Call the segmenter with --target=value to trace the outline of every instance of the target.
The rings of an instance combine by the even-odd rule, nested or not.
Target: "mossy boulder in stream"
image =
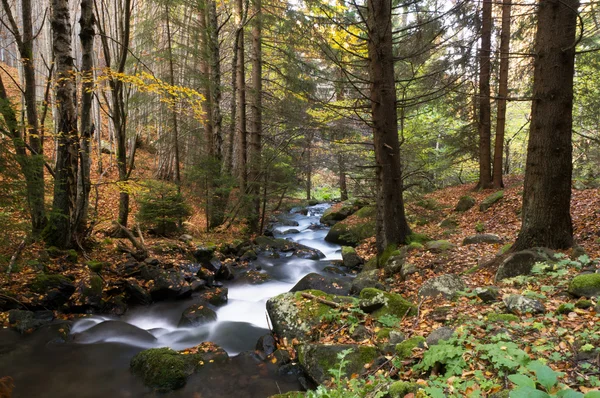
[[[346,366],[341,369],[342,377],[349,377],[353,374],[361,374],[365,370],[364,366],[374,361],[378,356],[377,348],[369,346],[346,345],[303,344],[297,347],[298,355],[298,360],[308,376],[317,383],[321,384],[331,379],[330,369],[339,369],[340,365],[340,360],[338,356],[341,352],[346,352],[345,359],[347,361]]]
[[[196,346],[179,352],[168,348],[154,348],[142,351],[134,356],[130,363],[130,368],[135,375],[141,377],[145,385],[159,392],[167,392],[181,388],[186,384],[188,378],[198,368],[212,362],[224,362],[228,360],[228,355],[224,350],[210,342],[206,342]]]
[[[350,246],[355,247],[363,240],[375,235],[375,218],[376,208],[373,206],[365,206],[351,216],[344,220],[335,224],[326,235],[325,240],[329,242],[339,244],[345,246]]]

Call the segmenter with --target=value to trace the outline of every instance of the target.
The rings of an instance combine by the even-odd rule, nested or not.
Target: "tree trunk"
[[[377,171],[378,200],[377,213],[378,226],[377,245],[379,254],[390,244],[397,244],[404,243],[410,232],[405,216],[402,192],[402,176],[399,147],[393,53],[392,18],[392,7],[391,0],[368,0],[368,44],[371,106],[374,142]]]
[[[513,250],[518,250],[538,246],[556,249],[563,249],[571,247],[573,243],[573,231],[570,209],[572,166],[572,120],[574,64],[575,54],[578,0],[541,0],[539,4],[537,30],[535,48],[532,118],[528,145],[523,198],[522,226]]]
[[[490,64],[491,46],[492,14],[492,0],[483,0],[481,46],[479,54],[480,63],[479,92],[479,117],[478,121],[479,141],[479,181],[477,185],[477,189],[487,189],[492,187],[491,166],[491,116],[490,93],[490,76],[491,62]]]
[[[503,154],[506,118],[506,114],[508,91],[509,56],[510,46],[511,3],[513,0],[503,0],[502,13],[502,29],[500,39],[500,65],[499,84],[497,108],[497,115],[495,141],[493,172],[493,187],[498,189],[504,186],[502,179],[503,171]]]
[[[339,177],[340,200],[344,201],[348,199],[347,183],[345,161],[344,157],[342,153],[338,153],[337,159],[338,161]]]
[[[312,175],[313,171],[312,164],[312,142],[313,136],[312,131],[311,133],[307,133],[306,138],[306,145],[305,149],[306,153],[306,199],[311,201],[312,185]]]
[[[79,21],[81,29],[79,36],[81,41],[82,53],[81,69],[82,79],[81,106],[81,116],[80,127],[81,137],[80,144],[81,148],[80,153],[80,168],[78,176],[76,216],[75,217],[75,231],[80,232],[85,230],[87,224],[89,205],[89,197],[91,186],[90,172],[91,166],[90,149],[93,136],[94,126],[92,118],[92,112],[94,79],[93,64],[94,50],[93,52],[95,31],[94,30],[95,18],[93,12],[93,5],[92,0],[81,0],[81,16]]]
[[[69,247],[72,242],[72,238],[77,189],[78,160],[79,144],[77,130],[77,114],[75,104],[75,98],[74,69],[72,52],[70,14],[67,0],[52,0],[52,15],[53,49],[55,58],[56,74],[56,94],[58,118],[58,124],[56,130],[58,137],[57,158],[55,176],[53,207],[49,222],[49,227],[45,231],[47,243],[62,248]]]
[[[178,192],[180,192],[181,177],[180,174],[180,161],[179,148],[177,107],[175,103],[171,113],[173,138],[174,164],[174,180],[177,186]],[[169,6],[165,3],[165,18],[167,35],[167,39],[169,62],[169,77],[171,86],[175,86],[175,77],[173,57],[171,32],[170,23]]]
[[[248,158],[249,168],[249,192],[251,204],[247,218],[251,232],[258,232],[259,228],[260,204],[260,186],[262,131],[262,9],[261,0],[252,0],[253,9],[252,30],[252,87],[251,94],[252,98],[251,107],[251,124],[249,154]]]
[[[240,195],[245,195],[247,183],[247,137],[246,114],[246,96],[245,73],[244,34],[245,14],[242,0],[235,0],[235,10],[237,29],[237,46],[235,50],[237,54],[236,75],[236,82],[237,90],[236,94],[237,108],[237,112],[238,162],[237,167],[239,179],[240,191]]]

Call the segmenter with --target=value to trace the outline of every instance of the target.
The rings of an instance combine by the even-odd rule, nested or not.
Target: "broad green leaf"
[[[535,382],[529,377],[525,375],[519,374],[508,375],[508,379],[515,384],[520,387],[530,387],[535,390]]]
[[[589,391],[591,392],[587,392],[584,396],[584,398],[600,398],[600,391]]]
[[[549,392],[552,388],[552,387],[556,385],[557,381],[557,373],[550,368],[546,365],[540,365],[533,368],[535,372],[538,380],[541,385]]]
[[[524,387],[521,387],[517,389],[510,392],[509,397],[512,398],[548,398],[550,397],[547,393],[528,386]]]
[[[571,389],[564,389],[566,390],[562,390],[557,393],[557,397],[562,398],[582,398],[584,397],[582,393],[576,391]]]

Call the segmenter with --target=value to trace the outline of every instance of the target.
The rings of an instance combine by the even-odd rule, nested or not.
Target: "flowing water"
[[[76,321],[72,326],[69,342],[53,340],[60,325],[54,325],[36,332],[29,336],[21,336],[11,330],[0,330],[0,377],[10,375],[15,381],[14,397],[147,397],[158,396],[144,387],[140,381],[129,372],[129,362],[132,356],[143,349],[155,347],[169,347],[179,350],[196,345],[204,341],[212,341],[226,350],[233,359],[227,364],[207,366],[191,377],[183,389],[159,396],[205,398],[210,397],[262,397],[299,388],[295,375],[278,375],[277,365],[258,361],[250,354],[260,336],[268,333],[268,322],[265,307],[266,301],[271,297],[290,290],[302,277],[311,272],[320,272],[333,261],[341,258],[340,246],[323,241],[328,229],[312,229],[311,224],[318,224],[321,214],[329,205],[322,204],[308,208],[308,214],[290,213],[285,220],[298,222],[298,226],[276,225],[275,236],[289,239],[322,252],[326,257],[318,261],[283,256],[277,259],[261,256],[253,263],[273,279],[257,286],[231,282],[228,286],[228,303],[217,309],[217,321],[197,327],[179,327],[178,322],[184,309],[192,303],[194,299],[159,303],[146,307],[131,308],[123,317],[94,316]],[[292,229],[300,231],[292,234],[286,233]]]

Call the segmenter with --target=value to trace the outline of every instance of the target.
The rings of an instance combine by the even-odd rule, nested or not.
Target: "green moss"
[[[103,281],[101,277],[96,275],[95,275],[90,278],[90,287],[91,291],[95,294],[102,294],[103,286]]]
[[[374,206],[366,206],[364,207],[363,207],[355,213],[355,216],[361,218],[374,218],[376,215],[376,207]]]
[[[508,244],[503,245],[500,251],[501,254],[505,254],[506,253],[511,249],[513,244],[512,243],[508,243]]]
[[[451,249],[455,247],[455,245],[450,242],[446,240],[438,240],[434,241],[430,241],[425,244],[426,248],[431,251],[440,252],[446,251]]]
[[[54,246],[51,246],[46,249],[46,250],[51,258],[56,258],[61,256],[65,253],[63,251]]]
[[[134,374],[141,377],[146,385],[160,392],[166,392],[180,388],[186,384],[187,378],[194,370],[195,366],[194,361],[198,359],[193,355],[183,355],[169,348],[155,348],[143,351],[135,355],[131,361],[130,366]]]
[[[423,347],[425,342],[425,338],[421,336],[414,336],[396,345],[395,348],[396,353],[400,359],[409,358],[412,354],[412,350],[417,347]]]
[[[584,299],[580,300],[575,303],[575,307],[581,309],[587,309],[592,307],[593,305],[593,303],[589,300]]]
[[[342,256],[349,255],[357,253],[356,252],[354,248],[349,246],[342,246]]]
[[[561,314],[566,314],[572,311],[575,307],[573,304],[569,303],[563,303],[557,308],[556,313]]]
[[[305,393],[296,391],[292,391],[288,392],[285,392],[287,393],[273,395],[267,398],[303,398],[305,397]]]
[[[74,263],[76,263],[78,258],[78,254],[76,250],[72,249],[71,249],[67,251],[67,258],[66,256],[67,261]]]
[[[412,393],[416,393],[419,388],[419,385],[415,383],[411,383],[402,381],[397,381],[389,386],[388,394],[390,398],[404,398],[408,394]]]
[[[480,211],[485,211],[491,207],[494,204],[503,198],[504,191],[498,191],[488,196],[484,199],[480,205]]]
[[[587,297],[591,297],[600,294],[600,274],[595,273],[593,274],[587,274],[579,275],[574,278],[569,285],[568,291],[572,294],[579,297],[583,296]]]
[[[54,275],[39,274],[29,285],[30,288],[33,292],[43,294],[49,289],[60,285],[66,283],[71,283],[71,280],[61,275],[52,274]]]
[[[298,300],[298,320],[307,319],[319,319],[331,312],[332,308],[315,300],[306,301],[302,295],[302,293],[308,293],[329,301],[333,301],[333,296],[319,290],[308,290],[304,291],[294,292],[295,299]]]
[[[381,340],[382,339],[388,339],[390,335],[390,333],[392,329],[390,328],[381,328],[376,334],[377,338]]]
[[[425,234],[419,233],[415,233],[413,232],[407,237],[406,242],[407,244],[416,243],[423,244],[431,240],[432,239]]]
[[[490,313],[492,314],[488,314],[487,319],[490,322],[517,322],[521,319],[517,316],[512,314],[506,314]]]
[[[424,198],[414,203],[418,206],[428,210],[437,210],[442,208],[441,204],[434,199],[432,198]]]
[[[405,315],[410,316],[416,315],[416,306],[402,297],[403,296],[393,293],[385,292],[375,288],[365,288],[360,293],[360,299],[372,299],[380,295],[382,296],[385,303],[385,305],[371,314],[376,318],[385,315],[393,315],[399,318],[403,318]]]
[[[90,260],[91,261],[87,261],[86,264],[90,270],[94,272],[99,273],[101,272],[105,265],[105,263],[100,261]]]
[[[418,242],[411,242],[406,246],[408,251],[419,251],[424,249],[424,245]]]

